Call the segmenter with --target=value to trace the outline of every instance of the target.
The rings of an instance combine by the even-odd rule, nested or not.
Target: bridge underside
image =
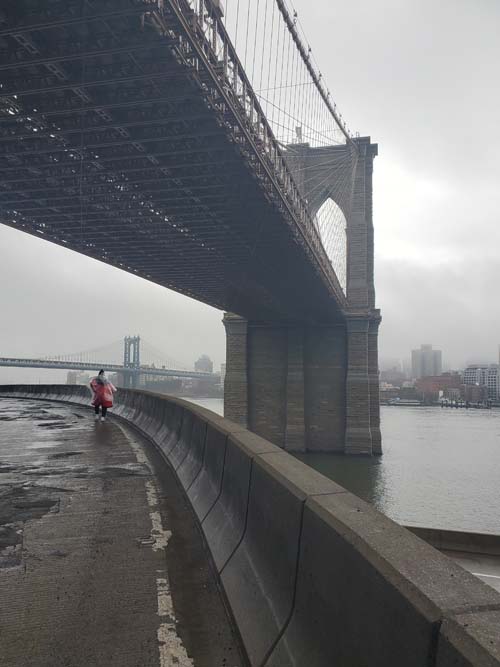
[[[287,205],[247,136],[244,124],[214,80],[212,61],[203,69],[203,54],[190,58],[178,48],[185,28],[174,14],[156,12],[157,3],[138,0],[119,1],[61,0],[5,0],[0,26],[2,94],[0,101],[0,222],[118,267],[216,307],[256,320],[341,321],[342,294],[331,294],[332,270],[314,260],[287,209]]]
[[[344,151],[322,153],[320,165],[307,144],[295,151],[293,164],[286,161],[229,41],[214,15],[210,18],[216,32],[205,31],[205,8],[214,13],[215,3],[202,3],[201,18],[182,0],[5,0],[0,15],[0,222],[97,259],[244,318],[244,341],[229,325],[225,414],[285,447],[370,453],[380,451],[376,335],[379,319],[373,286],[372,163],[377,151],[368,138],[349,140],[348,156],[353,157],[345,202],[346,294],[340,286],[309,210],[312,192],[327,197],[324,185],[335,171],[331,165]],[[316,170],[304,180],[304,170],[313,160]],[[290,170],[302,177],[296,183]]]

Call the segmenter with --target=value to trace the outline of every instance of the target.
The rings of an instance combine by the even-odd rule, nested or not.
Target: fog
[[[495,297],[500,281],[499,249],[500,245],[500,166],[497,158],[500,91],[498,84],[500,5],[496,0],[444,0],[438,4],[429,0],[351,0],[347,3],[334,0],[296,0],[295,6],[333,96],[351,128],[379,143],[379,157],[375,160],[374,201],[377,300],[383,316],[380,340],[381,359],[408,358],[411,349],[427,342],[443,350],[444,364],[455,368],[474,358],[496,363],[500,338],[500,311]],[[191,365],[200,354],[207,353],[218,368],[225,355],[224,332],[219,311],[95,261],[0,225],[0,355],[30,356],[70,353],[96,347],[136,332],[180,362]],[[59,380],[62,374],[37,370],[0,369],[0,381]]]

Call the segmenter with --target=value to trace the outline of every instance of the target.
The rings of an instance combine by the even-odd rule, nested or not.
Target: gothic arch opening
[[[344,293],[346,293],[347,277],[347,223],[345,215],[339,206],[334,202],[332,198],[328,198],[319,209],[316,215],[316,223],[326,252],[331,262]]]

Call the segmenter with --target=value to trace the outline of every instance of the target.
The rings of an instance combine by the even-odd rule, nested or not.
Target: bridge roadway
[[[116,373],[152,375],[163,377],[188,378],[213,378],[216,374],[204,372],[187,370],[170,369],[142,366],[138,368],[134,367],[127,368],[122,365],[102,362],[64,361],[46,359],[30,358],[20,358],[0,357],[0,367],[39,368],[50,369],[73,370],[97,372],[101,368],[107,372]]]
[[[0,607],[0,667],[119,667],[217,666],[238,667],[246,664],[232,628],[192,516],[173,477],[136,432],[118,422],[94,423],[91,413],[80,408],[51,403],[2,399],[0,406],[0,583],[3,598]]]

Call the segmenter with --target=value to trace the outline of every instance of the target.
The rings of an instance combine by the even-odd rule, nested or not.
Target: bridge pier
[[[369,321],[368,338],[368,368],[369,384],[370,406],[370,427],[372,446],[372,454],[377,455],[382,455],[382,439],[380,425],[380,384],[378,360],[378,332],[381,319],[379,310],[375,309]]]
[[[349,454],[372,454],[372,441],[370,425],[370,413],[371,409],[370,392],[370,382],[368,364],[368,342],[369,320],[363,316],[350,316],[347,320],[348,341],[347,350],[346,404],[345,452]]]
[[[227,346],[225,389],[225,416],[289,451],[312,451],[345,452],[346,413],[347,330],[344,324],[319,326],[250,322],[231,313],[224,316]]]
[[[286,416],[284,445],[287,450],[294,451],[303,451],[305,447],[305,371],[304,355],[305,349],[305,331],[300,328],[288,328],[287,332],[286,387]]]
[[[248,427],[248,374],[247,351],[247,320],[232,314],[226,313],[223,320],[226,331],[226,372],[224,382],[224,410],[227,417],[246,428]]]
[[[289,451],[318,451],[368,455],[381,453],[377,348],[377,337],[380,318],[377,310],[371,315],[349,316],[345,324],[317,326],[251,322],[232,314],[224,314],[227,348],[224,406],[225,416]]]

